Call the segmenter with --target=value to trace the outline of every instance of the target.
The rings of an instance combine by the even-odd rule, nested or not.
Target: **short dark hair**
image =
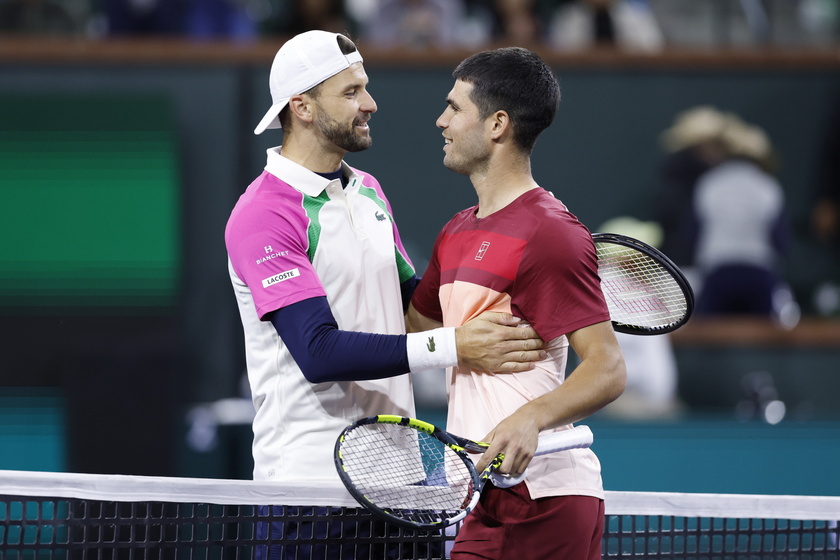
[[[528,153],[532,150],[540,133],[553,122],[560,100],[560,87],[552,70],[540,57],[528,49],[517,47],[506,47],[475,54],[462,61],[453,72],[453,78],[473,85],[470,97],[478,108],[480,117],[484,119],[499,109],[509,113],[513,127],[513,136],[515,144]]]
[[[338,34],[336,38],[341,52],[345,55],[347,55],[358,50],[353,41],[348,37],[342,34]],[[286,129],[291,127],[291,120],[288,114],[288,104],[280,112],[278,116],[282,128]],[[303,93],[309,94],[314,100],[318,98],[320,91],[320,83]]]

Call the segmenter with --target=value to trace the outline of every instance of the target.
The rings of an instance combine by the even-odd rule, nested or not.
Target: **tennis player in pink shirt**
[[[265,168],[240,196],[224,229],[229,273],[242,320],[248,376],[255,412],[253,427],[254,479],[303,486],[340,485],[333,461],[334,442],[343,428],[359,418],[383,413],[414,416],[411,373],[460,364],[517,371],[534,367],[533,362],[543,356],[543,341],[513,317],[490,313],[466,326],[407,334],[404,313],[418,280],[396,226],[390,203],[376,177],[347,164],[344,156],[372,146],[371,119],[377,109],[359,50],[346,36],[314,29],[291,38],[277,51],[268,79],[272,103],[253,132],[282,131],[282,143],[268,150]],[[257,537],[293,538],[296,534],[335,538],[326,548],[327,558],[366,558],[365,553],[339,539],[346,529],[343,523],[296,521],[257,523]],[[321,545],[256,546],[256,558],[288,558],[325,548]]]

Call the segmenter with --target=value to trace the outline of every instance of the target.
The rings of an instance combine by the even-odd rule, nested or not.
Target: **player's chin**
[[[369,137],[365,139],[358,139],[358,141],[351,143],[353,144],[344,148],[351,153],[363,151],[369,149],[373,144],[372,138]]]
[[[373,141],[373,139],[369,132],[357,136],[359,143],[366,146],[366,147],[370,147]]]
[[[468,171],[454,159],[448,155],[445,155],[443,161],[444,166],[448,169],[454,172],[461,174],[468,174]]]

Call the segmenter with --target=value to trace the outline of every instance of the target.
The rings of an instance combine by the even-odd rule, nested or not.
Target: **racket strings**
[[[664,328],[680,321],[686,316],[688,304],[683,289],[670,272],[652,258],[637,250],[620,245],[602,242],[596,244],[598,256],[598,269],[602,283],[602,287],[613,321],[653,328]]]
[[[401,518],[414,522],[428,524],[437,523],[457,516],[469,505],[474,491],[470,470],[457,453],[430,435],[402,425],[376,423],[361,425],[345,434],[341,447],[342,465],[345,473],[357,490],[373,505]]]

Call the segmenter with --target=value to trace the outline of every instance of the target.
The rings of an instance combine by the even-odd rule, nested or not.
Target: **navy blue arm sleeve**
[[[401,289],[401,295],[404,313],[407,311],[413,294],[421,279],[417,275],[413,275],[412,277],[401,283],[400,287]]]
[[[409,369],[405,335],[390,335],[339,330],[326,298],[322,296],[304,300],[282,308],[271,314],[270,320],[308,381],[315,383],[377,379],[408,373]]]

